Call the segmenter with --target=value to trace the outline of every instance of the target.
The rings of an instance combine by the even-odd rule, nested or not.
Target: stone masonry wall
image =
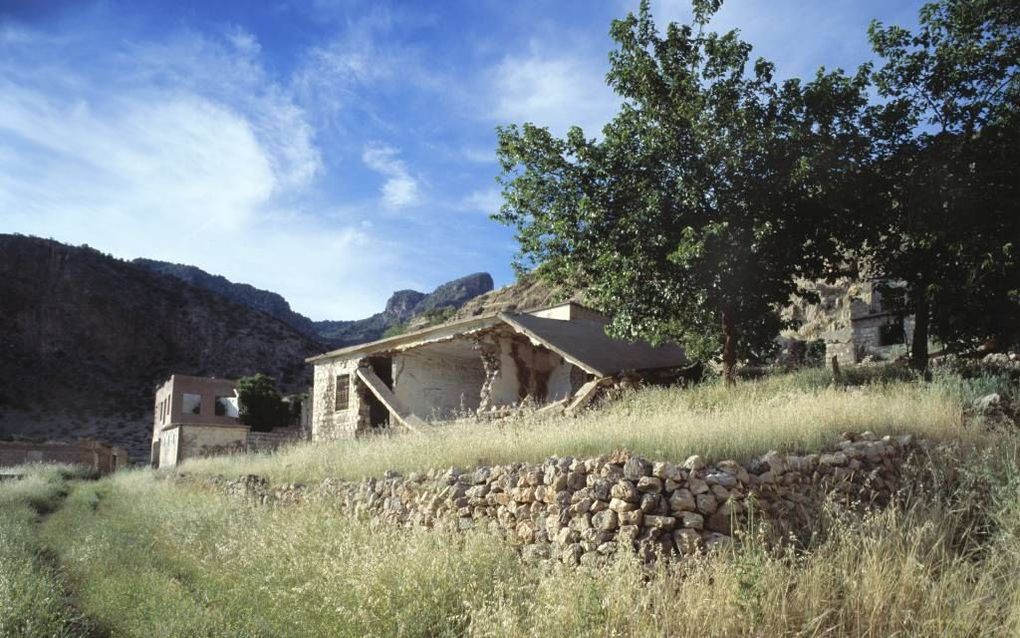
[[[460,530],[484,528],[518,546],[525,558],[552,558],[571,563],[595,561],[620,550],[637,551],[646,561],[661,555],[690,553],[731,542],[733,531],[744,529],[749,511],[784,535],[809,530],[827,499],[885,505],[900,486],[901,468],[909,455],[927,442],[915,442],[911,435],[879,438],[868,433],[847,436],[833,449],[823,454],[785,455],[771,452],[744,465],[728,460],[708,466],[696,455],[679,464],[654,462],[623,452],[596,458],[553,457],[540,464],[515,464],[478,467],[471,471],[437,470],[403,476],[390,472],[386,477],[351,483],[329,478],[313,488],[296,485],[269,486],[263,477],[248,476],[224,483],[228,494],[262,503],[285,503],[307,499],[322,499],[353,515],[380,519],[391,524]]]
[[[250,452],[262,452],[275,450],[282,446],[301,441],[306,440],[306,432],[300,427],[291,427],[287,428],[276,428],[268,432],[249,431],[247,434],[247,450]]]

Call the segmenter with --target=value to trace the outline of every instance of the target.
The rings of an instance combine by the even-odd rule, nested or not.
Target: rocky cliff
[[[260,289],[245,283],[235,283],[221,276],[212,274],[193,266],[139,258],[131,262],[142,268],[161,274],[170,275],[188,283],[198,286],[234,302],[268,314],[280,320],[309,337],[315,337],[315,326],[312,320],[292,310],[286,299],[277,293]]]
[[[96,437],[129,447],[135,458],[147,455],[154,387],[172,372],[207,376],[236,377],[260,371],[278,378],[288,390],[305,388],[310,376],[303,359],[322,350],[322,346],[276,318],[170,276],[159,274],[86,247],[74,247],[31,237],[0,235],[0,436],[16,434],[62,438]]]
[[[493,290],[493,279],[488,273],[476,273],[442,284],[429,294],[413,290],[401,290],[393,293],[382,312],[361,320],[332,320],[314,321],[292,310],[288,302],[279,294],[259,289],[247,284],[232,282],[221,276],[213,275],[193,266],[137,258],[133,263],[152,272],[169,275],[203,288],[237,303],[271,315],[308,337],[322,344],[326,350],[379,339],[390,328],[407,323],[415,317],[431,311],[449,308],[455,310],[473,298]]]
[[[444,284],[430,294],[400,290],[391,297],[384,311],[361,321],[315,322],[293,311],[283,296],[209,274],[195,267],[148,260],[122,261],[84,246],[75,247],[48,240],[16,235],[0,235],[0,437],[15,436],[62,439],[97,438],[127,447],[135,459],[148,458],[154,387],[172,373],[235,378],[261,371],[278,379],[287,391],[302,391],[310,382],[310,370],[304,358],[340,346],[376,339],[386,330],[432,308],[457,308],[469,299],[492,289],[492,278],[483,272]]]

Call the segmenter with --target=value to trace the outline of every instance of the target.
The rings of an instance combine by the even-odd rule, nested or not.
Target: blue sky
[[[511,282],[512,232],[487,218],[499,206],[494,130],[497,125],[531,121],[560,133],[577,123],[592,135],[614,114],[618,101],[605,86],[610,21],[637,7],[637,0],[406,2],[339,0],[219,2],[0,0],[0,230],[87,244],[121,258],[146,257],[184,263],[283,294],[295,309],[315,319],[361,318],[379,310],[393,289],[426,289],[468,272],[491,271],[498,287]],[[851,69],[870,57],[865,32],[870,19],[913,26],[918,2],[869,0],[727,0],[714,25],[720,30],[739,27],[756,53],[777,62],[779,76],[810,76],[819,65]],[[687,0],[659,0],[652,7],[658,21],[687,19]]]

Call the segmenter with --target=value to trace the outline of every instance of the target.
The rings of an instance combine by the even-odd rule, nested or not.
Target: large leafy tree
[[[872,232],[864,247],[874,276],[905,281],[909,309],[916,317],[911,349],[912,366],[926,370],[930,335],[951,347],[967,347],[989,339],[1014,340],[1020,324],[1020,141],[1020,6],[1013,0],[944,0],[922,7],[916,32],[875,22],[868,31],[874,50],[884,61],[873,77],[882,102],[870,110],[875,154],[870,191],[877,195],[870,216]]]
[[[669,24],[660,35],[644,1],[638,14],[613,22],[611,34],[616,44],[607,80],[623,101],[616,117],[602,129],[602,139],[590,139],[576,126],[562,139],[531,123],[498,130],[504,204],[495,218],[516,228],[520,251],[515,264],[520,270],[536,267],[545,278],[585,290],[590,301],[614,318],[610,328],[617,336],[679,341],[697,358],[721,354],[725,379],[731,382],[738,356],[752,357],[768,349],[781,326],[777,310],[799,291],[796,281],[826,274],[836,253],[838,228],[853,205],[834,185],[855,184],[867,146],[860,134],[858,117],[865,102],[867,68],[852,77],[820,71],[810,83],[774,80],[774,66],[763,59],[750,63],[751,47],[734,32],[719,34],[705,31],[719,1],[695,1],[693,24]]]

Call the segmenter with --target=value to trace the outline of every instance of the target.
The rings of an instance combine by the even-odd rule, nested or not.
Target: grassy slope
[[[820,389],[824,379],[807,374],[743,386],[735,395],[710,385],[690,392],[643,392],[585,418],[571,421],[524,422],[495,434],[491,425],[454,426],[447,440],[406,437],[296,449],[278,456],[202,461],[184,466],[189,474],[261,472],[280,480],[373,474],[391,466],[412,469],[489,460],[539,458],[552,453],[592,453],[627,445],[658,457],[681,458],[689,452],[739,457],[773,448],[811,448],[843,429],[911,430],[962,442],[951,457],[934,459],[917,470],[921,488],[900,506],[859,520],[835,513],[821,517],[819,538],[795,554],[764,551],[759,543],[745,543],[728,553],[648,570],[626,556],[604,569],[522,564],[511,548],[479,532],[456,536],[419,529],[393,529],[341,516],[326,506],[309,504],[279,509],[245,506],[199,486],[161,480],[148,470],[124,472],[99,482],[77,485],[63,507],[44,522],[42,538],[66,566],[79,606],[118,636],[661,635],[778,635],[833,636],[940,635],[1009,636],[1020,632],[1020,496],[1016,462],[1020,441],[1010,433],[987,435],[961,427],[961,406],[974,395],[993,388],[997,381],[943,382],[924,387],[904,383],[870,386],[854,395]]]
[[[78,475],[72,468],[56,466],[28,466],[12,469],[16,473],[24,473],[25,479],[0,482],[0,637],[32,636],[67,637],[87,635],[89,629],[80,614],[75,611],[65,591],[64,584],[48,558],[37,536],[37,524],[40,516],[57,508],[63,495],[64,479]]]
[[[300,446],[282,454],[216,458],[186,462],[179,470],[198,475],[256,473],[278,481],[316,481],[330,476],[351,479],[380,475],[389,468],[404,471],[508,462],[538,461],[552,455],[592,456],[623,448],[657,459],[682,461],[695,452],[711,460],[730,458],[741,460],[771,450],[818,449],[836,440],[841,432],[871,430],[879,434],[915,432],[939,439],[969,436],[961,427],[961,405],[996,386],[995,378],[964,383],[947,379],[923,386],[895,381],[889,370],[878,368],[847,371],[859,381],[872,381],[847,391],[827,388],[830,378],[825,370],[811,370],[742,384],[732,391],[719,384],[705,384],[689,390],[652,389],[630,394],[622,400],[581,417],[527,418],[510,424],[486,425],[471,421],[437,427],[427,436],[402,435]]]

